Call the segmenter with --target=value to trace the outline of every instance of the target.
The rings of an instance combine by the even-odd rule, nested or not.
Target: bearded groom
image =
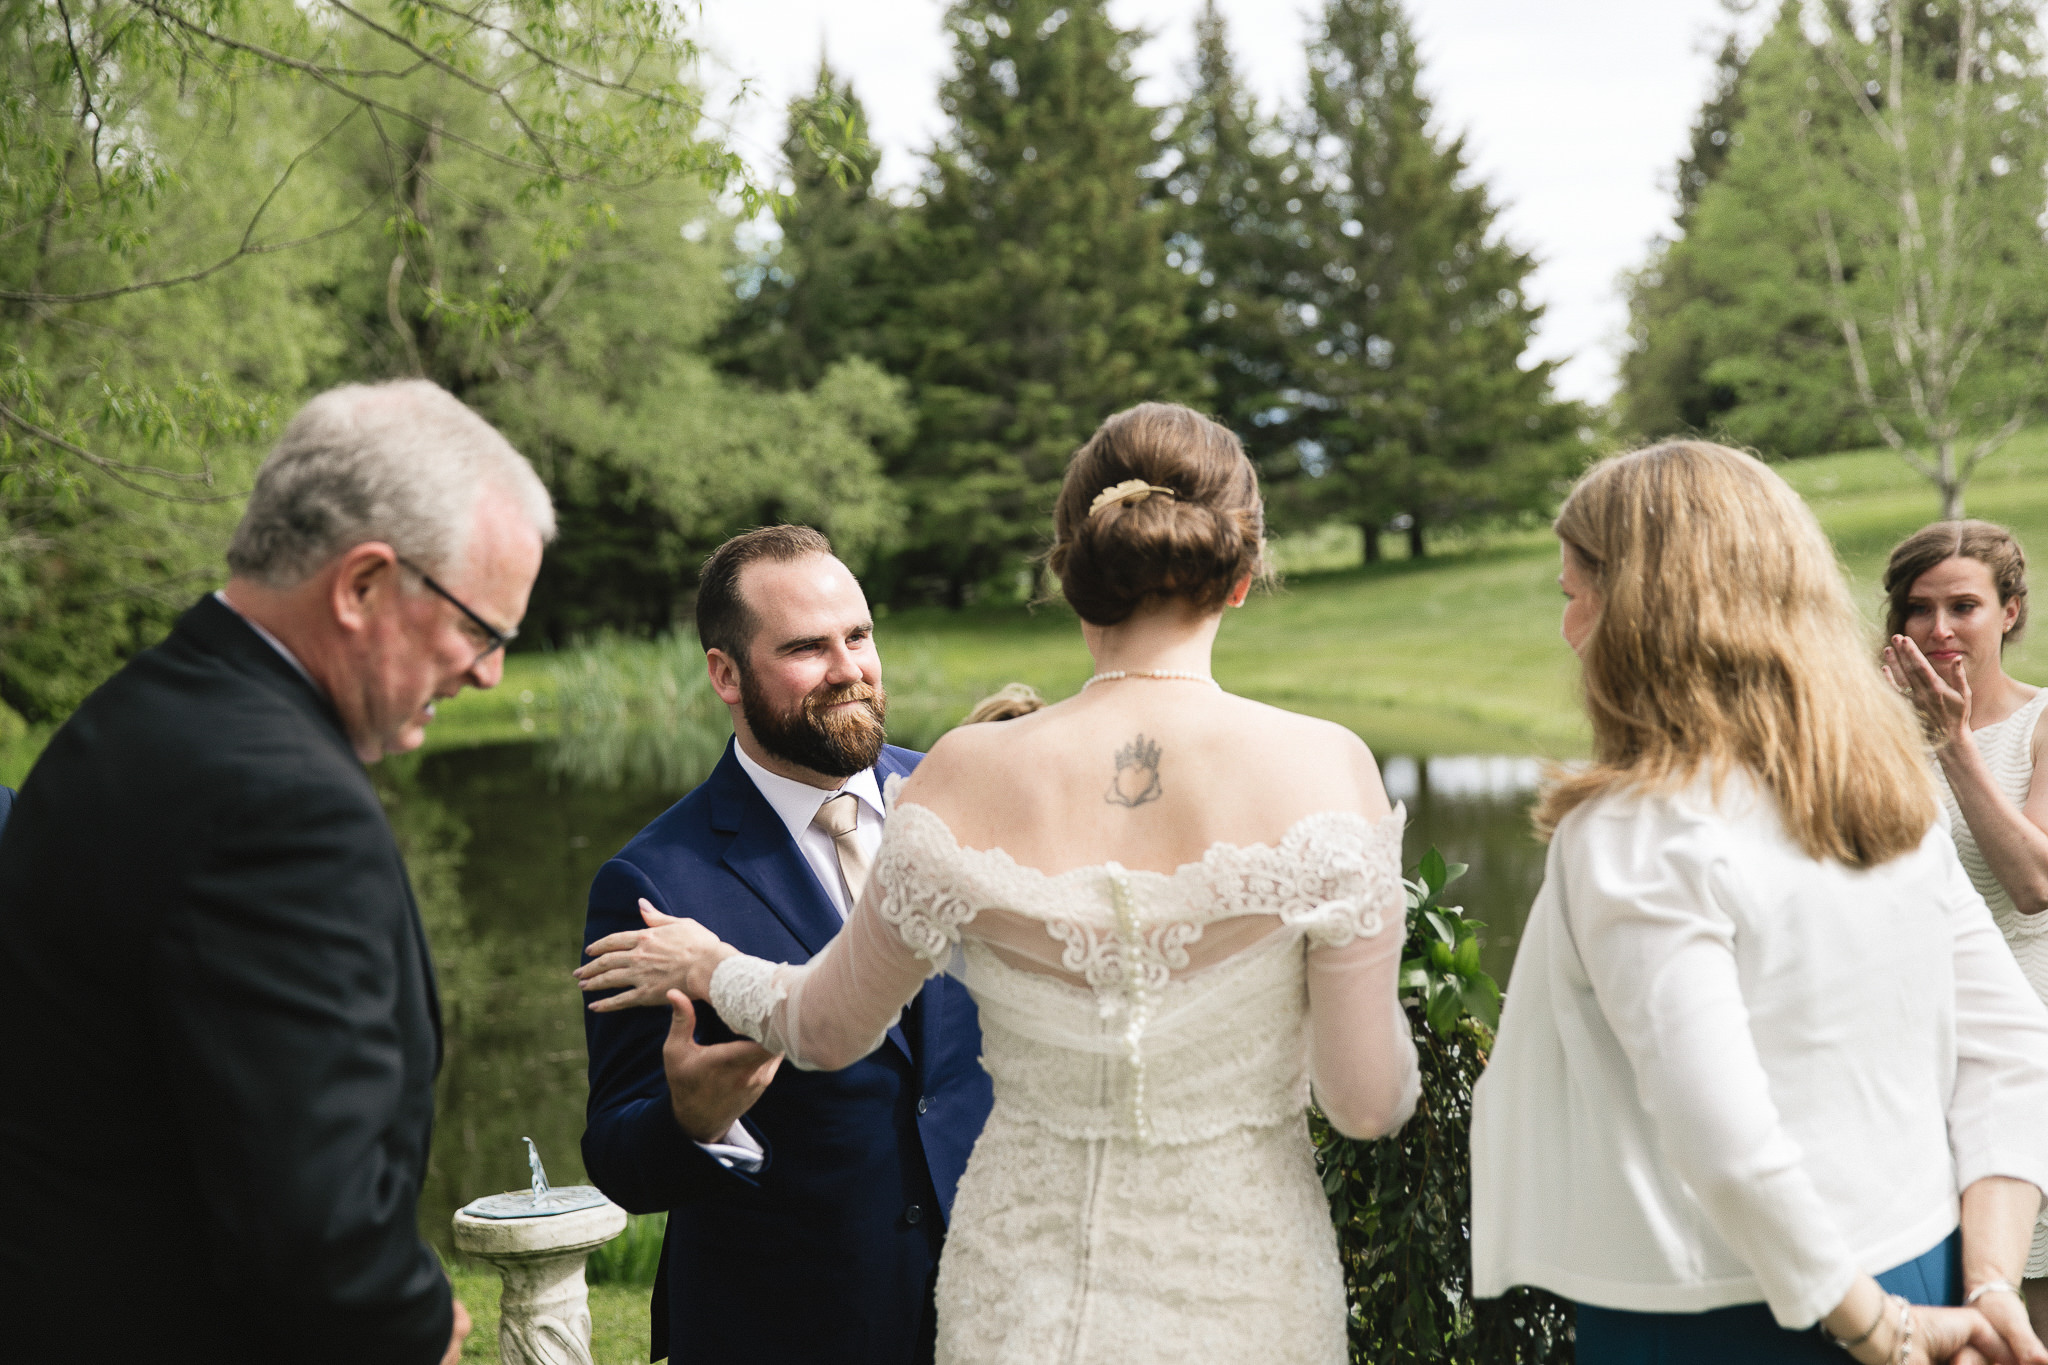
[[[974,1009],[963,987],[943,975],[928,982],[880,1049],[844,1072],[798,1072],[685,1001],[652,1009],[638,987],[599,1000],[586,1016],[591,1091],[582,1153],[591,1178],[614,1200],[633,1212],[670,1212],[652,1308],[652,1357],[686,1365],[732,1362],[916,1365],[933,1357],[932,1286],[954,1189],[992,1102]],[[735,738],[709,779],[642,831],[599,871],[591,889],[586,935],[593,960],[578,972],[587,991],[648,979],[633,963],[640,929],[674,915],[694,918],[746,953],[800,963],[824,948],[858,899],[882,836],[884,782],[913,769],[921,755],[882,743],[886,702],[865,594],[819,532],[781,525],[734,537],[705,562],[696,609],[711,684],[731,710]]]

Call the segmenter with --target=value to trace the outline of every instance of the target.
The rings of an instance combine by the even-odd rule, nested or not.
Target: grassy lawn
[[[1229,615],[1219,640],[1215,670],[1225,685],[1240,693],[1344,723],[1385,753],[1583,753],[1586,734],[1574,700],[1574,663],[1557,636],[1556,550],[1547,531],[1506,535],[1424,560],[1357,566],[1355,540],[1326,534],[1301,559],[1342,562],[1347,544],[1353,566],[1297,573],[1278,590]],[[952,717],[1006,681],[1026,681],[1050,697],[1069,695],[1088,674],[1089,662],[1071,615],[1057,607],[1032,612],[914,610],[882,616],[878,633],[896,703]],[[1812,503],[1843,558],[1875,637],[1881,615],[1877,580],[1890,545],[1933,518],[1938,506],[1932,488],[1887,451],[1865,451],[1784,463],[1782,473]],[[471,744],[546,732],[553,660],[528,653],[511,660],[505,685],[492,694],[466,694],[447,705],[433,732],[434,745]],[[1970,490],[1969,511],[2008,524],[2048,562],[2048,427],[2026,432],[1980,470]],[[2036,634],[2011,650],[2008,666],[2028,680],[2048,680],[2048,635]]]
[[[1216,674],[1233,691],[1344,723],[1382,752],[1572,755],[1583,751],[1586,731],[1574,705],[1574,663],[1556,635],[1555,543],[1546,531],[1523,532],[1449,547],[1428,560],[1358,566],[1355,535],[1336,529],[1286,547],[1299,570],[1280,589],[1229,615],[1217,647]],[[948,612],[928,608],[883,615],[877,624],[896,710],[906,739],[927,740],[980,697],[1009,681],[1025,681],[1052,698],[1070,694],[1090,671],[1074,620],[1063,608]],[[1877,578],[1890,545],[1935,516],[1932,488],[1887,451],[1863,451],[1785,463],[1780,470],[1813,505],[1836,543],[1875,633],[1880,617]],[[457,747],[545,736],[553,727],[552,696],[563,655],[524,652],[509,659],[504,683],[492,693],[466,693],[445,705],[428,738],[431,748]],[[2048,564],[2048,426],[2024,433],[1979,471],[1968,496],[1971,513],[2009,524]],[[16,785],[46,736],[40,732],[0,743],[0,783]],[[2048,679],[2048,634],[2037,634],[2009,652],[2009,667],[2029,681]]]

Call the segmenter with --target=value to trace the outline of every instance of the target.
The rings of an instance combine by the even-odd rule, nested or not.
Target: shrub
[[[652,1286],[655,1280],[666,1230],[667,1212],[630,1216],[626,1228],[621,1234],[592,1253],[586,1265],[586,1279],[589,1284],[613,1284],[631,1286]]]
[[[1313,1112],[1311,1122],[1345,1271],[1350,1307],[1351,1360],[1359,1365],[1429,1362],[1498,1365],[1559,1365],[1574,1358],[1569,1305],[1541,1291],[1521,1287],[1496,1300],[1476,1301],[1471,1297],[1469,1124],[1473,1084],[1483,1069],[1499,1013],[1500,989],[1479,965],[1477,922],[1439,901],[1446,886],[1465,871],[1432,848],[1407,883],[1408,921],[1400,982],[1419,1057],[1423,1090],[1414,1115],[1398,1133],[1373,1142],[1345,1139]]]

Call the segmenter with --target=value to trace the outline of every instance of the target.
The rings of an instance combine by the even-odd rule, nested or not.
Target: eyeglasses
[[[518,634],[517,627],[502,629],[492,625],[418,566],[402,556],[397,556],[397,563],[418,575],[424,586],[457,608],[483,635],[488,642],[470,663],[469,667],[474,668],[495,652],[506,647]]]

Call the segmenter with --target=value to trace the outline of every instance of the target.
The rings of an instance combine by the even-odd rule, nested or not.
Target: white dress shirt
[[[1809,858],[1782,830],[1774,801],[1739,774],[1715,798],[1705,781],[1672,796],[1610,795],[1585,804],[1560,822],[1517,958],[1497,1043],[1473,1097],[1472,1126],[1474,1293],[1488,1298],[1525,1283],[1604,1308],[1688,1313],[1762,1299],[1782,1327],[1803,1329],[1837,1306],[1859,1272],[1879,1273],[1931,1249],[1958,1225],[1960,1189],[1983,1176],[2012,1176],[2048,1189],[2048,1020],[1937,823],[1916,849],[1867,870]]]
[[[851,776],[838,790],[825,790],[773,773],[754,760],[736,741],[733,754],[754,784],[782,820],[843,921],[852,909],[833,838],[812,824],[823,802],[845,791],[858,797],[855,837],[873,861],[881,841],[884,814],[879,785],[872,767]],[[742,1121],[736,1121],[722,1142],[697,1144],[726,1167],[756,1173],[765,1161],[765,1151]]]
[[[783,822],[843,920],[852,911],[833,838],[812,823],[825,801],[845,791],[858,797],[858,823],[852,836],[868,855],[871,867],[881,841],[884,815],[881,792],[872,766],[852,776],[839,789],[827,790],[775,774],[756,762],[736,741],[734,750],[737,760]]]

